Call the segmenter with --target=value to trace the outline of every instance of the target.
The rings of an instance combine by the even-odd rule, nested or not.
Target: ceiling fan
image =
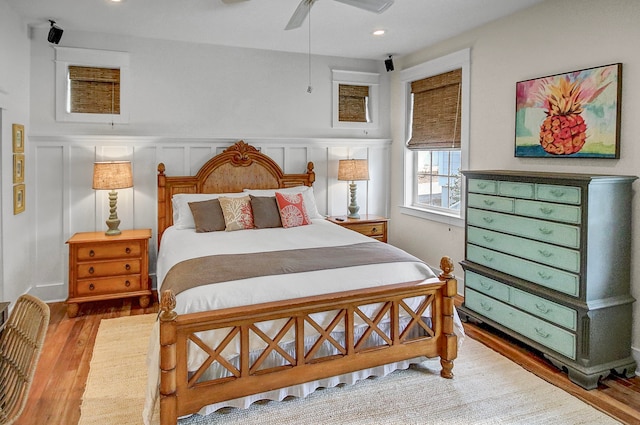
[[[394,0],[334,0],[336,1],[356,7],[365,10],[377,13],[382,13],[394,3]],[[312,5],[318,0],[301,0],[301,1],[289,21],[285,29],[286,30],[294,29],[300,27],[307,17]]]

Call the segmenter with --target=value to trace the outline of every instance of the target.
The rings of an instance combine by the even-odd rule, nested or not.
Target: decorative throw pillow
[[[269,197],[257,197],[250,194],[250,198],[255,228],[272,228],[283,227],[277,203],[275,196]]]
[[[250,229],[254,227],[253,217],[249,195],[244,197],[234,198],[222,197],[218,198],[221,206],[225,222],[225,230],[230,231],[246,229]]]
[[[286,193],[276,192],[275,195],[278,206],[283,227],[288,228],[311,224],[304,205],[303,197],[302,193]]]
[[[205,232],[220,231],[225,230],[226,225],[219,199],[213,199],[211,200],[196,202],[189,202],[188,204],[191,210],[194,219],[196,232],[200,233]]]

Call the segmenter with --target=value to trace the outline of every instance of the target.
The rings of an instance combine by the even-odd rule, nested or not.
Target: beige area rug
[[[179,421],[180,425],[276,424],[280,425],[305,424],[445,424],[449,425],[488,424],[572,424],[618,424],[615,420],[543,380],[478,342],[466,337],[454,366],[455,377],[452,381],[439,377],[440,366],[438,360],[430,360],[408,370],[397,371],[385,377],[367,379],[354,385],[318,390],[303,400],[294,398],[281,402],[267,402],[255,404],[247,410],[229,409],[205,417],[195,416]],[[103,320],[100,324],[81,410],[80,425],[140,425],[146,382],[145,360],[149,334],[155,314]]]

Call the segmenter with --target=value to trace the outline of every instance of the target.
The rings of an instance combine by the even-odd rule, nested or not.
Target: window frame
[[[333,95],[333,101],[332,128],[373,129],[378,128],[379,124],[379,94],[380,74],[376,73],[357,71],[351,71],[332,69]],[[369,97],[368,101],[370,122],[361,122],[339,121],[339,88],[340,84],[346,85],[365,86],[369,87]]]
[[[411,94],[411,82],[440,74],[457,69],[462,69],[461,136],[461,157],[460,162],[461,170],[468,170],[469,160],[469,134],[470,112],[470,59],[471,49],[467,48],[408,68],[400,72],[401,96],[404,123],[402,141],[403,139],[404,160],[403,181],[404,185],[403,200],[400,210],[404,214],[460,227],[464,226],[465,197],[461,195],[460,210],[456,211],[451,209],[420,207],[414,205],[414,194],[417,193],[415,177],[417,173],[417,153],[407,148],[406,144],[411,136],[412,115]],[[464,178],[461,183],[461,192],[464,193]]]
[[[63,122],[104,123],[125,124],[129,123],[130,90],[129,53],[124,52],[64,47],[54,46],[56,54],[55,64],[56,70],[56,121]],[[120,114],[74,113],[67,111],[68,92],[69,87],[68,69],[71,65],[101,68],[115,68],[120,69]]]

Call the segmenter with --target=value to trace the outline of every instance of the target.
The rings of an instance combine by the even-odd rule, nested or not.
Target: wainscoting
[[[107,191],[96,191],[91,188],[94,161],[123,160],[132,161],[135,187],[118,191],[117,215],[121,221],[120,228],[151,228],[153,235],[150,246],[150,274],[155,277],[157,250],[156,227],[156,189],[157,163],[165,163],[167,175],[192,175],[212,156],[240,139],[200,139],[124,136],[39,136],[30,135],[26,160],[27,182],[27,209],[33,224],[34,244],[31,248],[33,261],[31,293],[48,301],[64,300],[67,296],[68,252],[65,242],[76,232],[107,230],[104,223],[109,214]],[[273,158],[286,173],[303,173],[309,160],[314,163],[316,175],[314,189],[320,214],[332,215],[345,214],[349,199],[347,182],[337,180],[338,159],[350,158],[369,159],[370,181],[358,182],[358,203],[361,213],[389,216],[390,147],[392,142],[387,139],[259,139],[243,139]]]

